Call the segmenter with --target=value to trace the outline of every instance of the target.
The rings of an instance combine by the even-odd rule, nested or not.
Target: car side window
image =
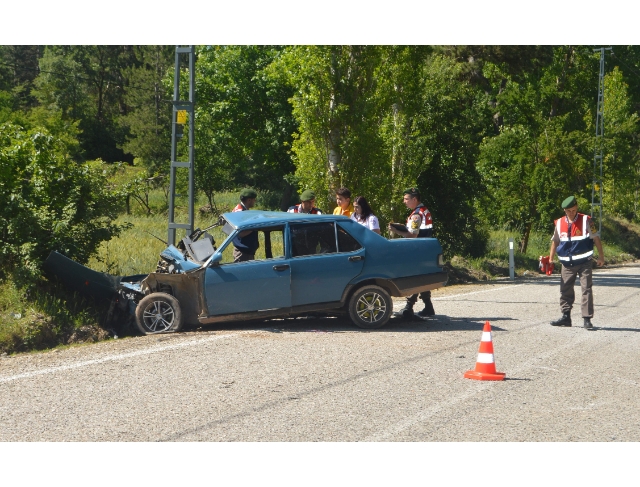
[[[257,230],[259,246],[255,253],[254,261],[259,261],[271,259],[284,259],[285,254],[284,235],[284,226],[262,228]],[[234,263],[234,248],[233,241],[229,243],[222,252],[222,259],[219,263],[222,265]]]
[[[351,252],[356,251],[362,248],[358,241],[353,237],[345,230],[338,225],[338,248],[339,252]]]
[[[336,243],[336,236],[334,223],[330,222],[294,224],[290,225],[291,233],[292,257],[297,257],[321,254],[333,253],[337,252]]]

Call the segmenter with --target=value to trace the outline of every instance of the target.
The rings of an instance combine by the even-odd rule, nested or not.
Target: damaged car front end
[[[202,298],[203,294],[204,265],[215,251],[214,238],[206,231],[197,230],[179,242],[178,246],[170,245],[162,251],[155,272],[128,276],[116,276],[92,270],[54,251],[47,258],[44,267],[47,274],[56,278],[70,289],[96,299],[110,301],[108,321],[119,311],[131,316],[135,316],[135,322],[140,332],[146,334],[175,332],[181,329],[183,325],[196,325],[205,308]],[[220,222],[213,226],[219,226],[225,222]]]

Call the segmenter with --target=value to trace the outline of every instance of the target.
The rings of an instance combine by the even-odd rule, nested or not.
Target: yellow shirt
[[[353,205],[351,202],[346,210],[342,210],[341,206],[336,207],[333,212],[334,215],[343,215],[349,217],[353,214],[354,210]]]

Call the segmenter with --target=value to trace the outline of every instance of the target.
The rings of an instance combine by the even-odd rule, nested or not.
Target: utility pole
[[[195,94],[195,46],[181,47],[176,45],[175,59],[174,88],[172,126],[171,156],[168,224],[168,244],[175,245],[176,229],[185,229],[188,236],[194,229],[194,126],[195,120],[194,116]],[[174,221],[176,197],[183,196],[176,193],[176,171],[181,168],[188,168],[188,223],[178,223]],[[186,55],[188,59],[189,85],[189,97],[188,101],[180,99],[181,55]],[[178,161],[177,149],[178,139],[182,137],[184,128],[188,123],[188,161]]]
[[[613,49],[610,47],[606,48],[594,49],[594,52],[600,52],[600,67],[598,87],[598,95],[596,116],[595,141],[593,171],[592,199],[591,206],[591,217],[594,218],[594,209],[597,213],[598,231],[601,235],[602,223],[602,215],[603,207],[602,203],[603,197],[603,172],[604,118],[604,81],[605,51]]]

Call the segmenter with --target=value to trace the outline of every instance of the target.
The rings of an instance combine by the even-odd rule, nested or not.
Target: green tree
[[[240,186],[249,185],[259,189],[286,192],[287,188],[284,176],[293,172],[294,168],[289,154],[295,123],[287,100],[292,95],[289,87],[270,75],[266,70],[280,51],[279,47],[257,46],[211,46],[198,49],[196,68],[196,184],[207,196],[212,207],[215,192]]]
[[[171,147],[171,124],[172,106],[170,102],[172,95],[163,82],[169,73],[173,74],[175,46],[134,46],[133,49],[137,62],[123,71],[128,82],[124,99],[128,112],[119,118],[119,124],[127,129],[125,140],[121,147],[125,152],[133,155],[148,171],[149,175],[168,173]]]
[[[32,92],[34,80],[38,74],[38,61],[42,52],[42,47],[33,45],[26,46],[16,45],[7,45],[5,46],[0,46],[0,90],[9,92],[14,95],[15,109],[19,109],[26,110],[36,105],[37,101]]]
[[[375,170],[379,161],[384,160],[382,142],[377,132],[379,121],[379,106],[374,99],[377,81],[375,75],[380,63],[381,48],[377,46],[289,46],[278,58],[272,68],[273,76],[281,79],[294,89],[291,101],[294,115],[298,125],[292,148],[296,169],[296,176],[302,189],[313,189],[318,195],[318,203],[323,207],[334,205],[335,190],[341,186],[348,186],[358,192],[356,181],[363,181],[370,177],[377,180],[384,175]]]
[[[407,211],[401,203],[403,190],[409,186],[420,186],[426,203],[436,218],[437,231],[447,251],[481,253],[486,239],[475,217],[474,203],[481,190],[475,164],[479,143],[490,127],[490,115],[485,98],[465,80],[461,64],[442,56],[434,56],[432,48],[421,46],[296,46],[286,50],[274,68],[292,84],[296,94],[291,100],[299,127],[293,147],[297,175],[303,187],[311,187],[333,201],[333,189],[339,185],[348,186],[355,194],[365,194],[383,224],[391,220],[404,220]]]
[[[40,62],[40,73],[35,81],[37,88],[36,95],[41,105],[51,112],[61,111],[64,120],[77,121],[80,132],[78,136],[84,157],[90,160],[101,158],[108,162],[123,161],[132,162],[132,157],[119,148],[124,144],[127,128],[118,122],[120,117],[127,114],[129,110],[124,98],[128,81],[124,75],[125,70],[136,61],[131,46],[47,46]]]
[[[618,65],[605,75],[604,108],[604,162],[603,166],[604,180],[603,204],[606,211],[631,219],[637,218],[637,192],[640,181],[640,139],[638,131],[638,114],[632,112],[632,101],[629,95],[628,86]],[[590,117],[589,130],[594,130],[593,121],[596,117]]]
[[[85,263],[101,242],[118,235],[121,227],[114,223],[120,205],[116,194],[109,189],[103,167],[98,163],[78,165],[70,160],[64,144],[43,129],[26,130],[19,126],[7,123],[0,126],[0,207],[4,208],[0,216],[0,271],[4,273],[18,272],[21,276],[29,278],[37,277],[43,262],[52,250],[56,250],[81,263]]]
[[[488,79],[501,82],[502,90],[497,98],[500,104],[503,123],[497,136],[485,139],[481,147],[478,168],[488,189],[483,204],[488,221],[496,225],[519,231],[521,236],[520,251],[525,253],[532,228],[550,228],[563,195],[575,193],[584,209],[592,178],[590,161],[593,157],[593,147],[585,125],[593,99],[592,94],[597,82],[596,60],[588,49],[570,46],[555,47],[553,61],[537,70],[522,73],[517,78],[508,74],[498,65],[486,62],[485,75]]]

